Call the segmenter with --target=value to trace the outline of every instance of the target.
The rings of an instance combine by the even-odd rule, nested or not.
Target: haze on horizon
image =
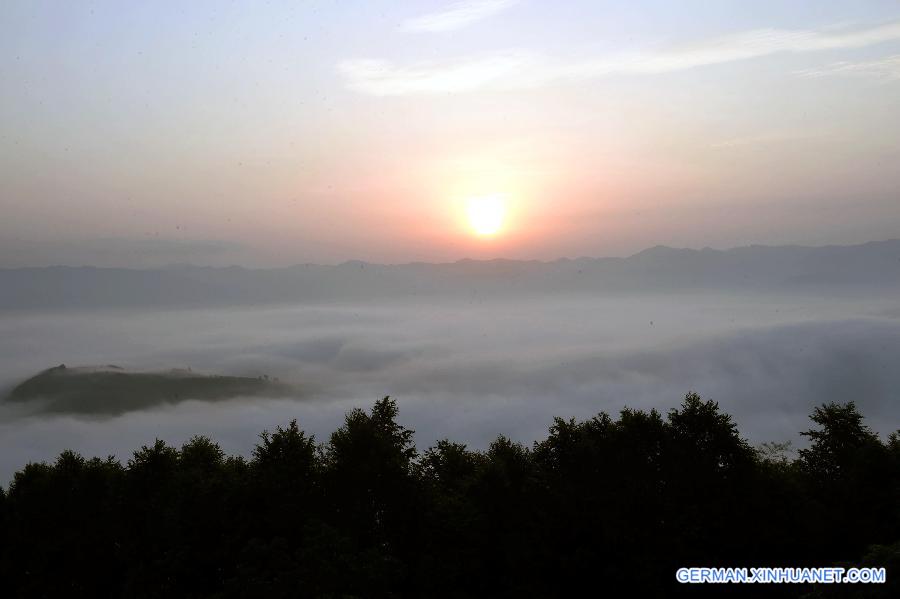
[[[539,259],[630,254],[654,245],[725,248],[750,244],[843,244],[898,237],[900,173],[900,9],[895,2],[692,2],[566,3],[560,6],[526,0],[470,0],[457,2],[161,3],[157,4],[14,2],[4,4],[0,31],[0,268],[57,264],[142,267],[181,262],[217,265],[277,266],[300,263],[451,261],[462,257]],[[505,198],[504,224],[500,233],[478,236],[466,220],[467,201],[492,195]]]

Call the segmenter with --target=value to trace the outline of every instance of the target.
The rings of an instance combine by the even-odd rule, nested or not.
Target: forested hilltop
[[[665,414],[624,409],[616,420],[604,413],[584,422],[554,420],[546,439],[527,447],[500,436],[483,452],[445,439],[423,453],[415,451],[413,432],[397,423],[397,403],[384,397],[368,413],[357,408],[322,445],[293,423],[262,434],[250,460],[226,455],[211,439],[195,437],[179,449],[158,441],[135,452],[127,463],[63,452],[54,464],[28,464],[0,494],[0,573],[5,597],[424,597],[663,596],[725,590],[677,584],[674,573],[681,566],[886,566],[887,585],[729,587],[752,595],[897,597],[900,578],[900,436],[882,440],[868,429],[853,403],[821,405],[813,413],[808,447],[795,453],[775,443],[753,449],[718,405],[689,393],[681,405]]]

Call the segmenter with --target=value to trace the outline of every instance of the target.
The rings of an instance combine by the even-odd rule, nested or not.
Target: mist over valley
[[[402,418],[424,446],[447,436],[481,447],[500,433],[525,441],[542,437],[554,416],[585,418],[602,411],[615,414],[624,407],[667,410],[691,389],[720,403],[755,443],[790,440],[799,445],[809,411],[822,402],[855,400],[875,430],[888,434],[900,421],[900,372],[892,366],[900,356],[900,242],[818,248],[743,248],[726,251],[655,248],[626,259],[585,259],[548,262],[487,261],[389,266],[362,263],[269,270],[185,267],[157,270],[53,268],[0,271],[4,311],[0,319],[0,384],[7,398],[0,406],[0,475],[7,478],[25,461],[51,458],[66,447],[91,455],[127,455],[136,440],[147,443],[158,437],[175,444],[198,432],[219,439],[228,451],[246,454],[259,432],[297,417],[308,430],[322,434],[334,428],[347,410],[389,394],[400,403]],[[61,394],[14,391],[22,382],[59,363],[72,367],[114,364],[128,373],[104,373],[124,380],[119,387],[87,376]],[[210,378],[196,386],[158,378],[173,368]]]

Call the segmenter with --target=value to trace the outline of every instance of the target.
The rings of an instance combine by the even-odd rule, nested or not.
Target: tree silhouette
[[[841,524],[821,540],[822,547],[831,555],[841,555],[845,560],[857,555],[866,545],[873,543],[888,543],[898,538],[896,518],[885,520],[882,514],[893,506],[895,513],[900,505],[897,483],[900,471],[887,446],[865,425],[853,401],[843,404],[831,403],[816,407],[810,418],[819,427],[800,433],[810,439],[810,447],[799,450],[799,466],[814,492],[815,509],[824,516],[841,520]]]
[[[604,413],[583,421],[554,419],[545,438],[527,446],[501,435],[482,451],[444,439],[419,454],[411,431],[398,423],[398,404],[386,396],[367,411],[353,409],[323,445],[302,430],[296,421],[262,434],[249,459],[226,455],[213,440],[198,435],[177,449],[160,440],[137,450],[124,466],[113,458],[89,459],[67,450],[53,463],[28,463],[0,493],[0,572],[5,597],[458,597],[569,596],[587,594],[667,596],[692,591],[675,583],[674,569],[687,565],[772,566],[809,565],[886,566],[887,585],[803,585],[765,589],[791,596],[897,597],[900,557],[900,434],[883,441],[866,426],[854,403],[823,405],[814,409],[808,445],[792,457],[786,444],[766,444],[754,450],[740,435],[735,422],[714,403],[691,392],[669,413],[623,409],[616,419]]]

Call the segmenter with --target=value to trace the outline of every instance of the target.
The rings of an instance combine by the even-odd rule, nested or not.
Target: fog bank
[[[857,401],[870,426],[886,435],[900,425],[900,371],[892,366],[900,356],[900,304],[889,295],[857,300],[819,295],[699,293],[598,296],[559,293],[552,298],[526,295],[515,299],[455,298],[273,307],[2,314],[0,322],[0,385],[5,389],[51,364],[115,364],[134,369],[192,368],[196,371],[241,376],[272,375],[296,386],[290,398],[240,398],[212,403],[195,400],[117,415],[52,415],[5,403],[0,408],[0,479],[6,480],[28,461],[52,459],[64,448],[127,459],[131,451],[157,437],[179,445],[194,434],[206,434],[221,442],[226,451],[248,454],[259,432],[297,418],[302,426],[322,439],[339,425],[344,412],[388,394],[398,399],[403,423],[416,430],[420,448],[446,436],[482,448],[499,433],[527,442],[543,437],[553,416],[585,418],[601,411],[616,412],[623,407],[668,410],[690,389],[721,403],[753,442],[790,439],[800,443],[798,432],[809,427],[808,415],[814,405],[829,401]]]

